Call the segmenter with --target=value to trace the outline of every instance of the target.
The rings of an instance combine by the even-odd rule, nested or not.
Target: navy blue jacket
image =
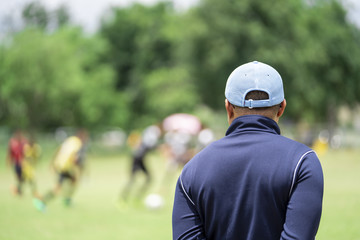
[[[280,130],[276,122],[271,119],[257,115],[247,115],[235,119],[230,126],[225,137],[211,144],[186,164],[178,180],[175,195],[172,220],[173,230],[173,239],[244,240],[251,240],[293,239],[308,240],[314,239],[318,229],[322,209],[323,187],[323,178],[322,169],[318,158],[314,151],[302,144],[280,135]]]

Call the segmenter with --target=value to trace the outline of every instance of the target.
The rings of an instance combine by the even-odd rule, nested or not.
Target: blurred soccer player
[[[24,145],[25,145],[27,141],[23,134],[20,130],[16,130],[13,134],[9,141],[8,145],[7,162],[8,166],[14,167],[13,168],[15,173],[16,179],[16,186],[14,189],[15,194],[21,195],[22,193],[22,186],[24,182],[23,171],[22,167],[23,168],[22,164],[24,159]]]
[[[140,137],[135,134],[130,135],[128,140],[130,145],[133,149],[131,174],[128,182],[120,196],[119,203],[123,203],[127,201],[129,196],[130,191],[134,184],[136,175],[139,171],[145,173],[146,179],[141,189],[140,194],[144,194],[147,188],[151,181],[151,176],[144,162],[147,154],[157,146],[161,133],[161,129],[157,126],[153,125],[146,128]]]
[[[26,182],[30,185],[31,191],[35,201],[39,201],[40,197],[38,193],[35,178],[35,174],[34,165],[36,160],[34,155],[30,156],[30,149],[34,152],[36,150],[31,148],[36,143],[27,140],[22,131],[17,130],[10,139],[8,147],[7,161],[8,165],[13,167],[15,172],[17,184],[13,191],[17,195],[22,195],[23,191],[23,186]]]
[[[79,160],[81,158],[81,154],[82,148],[87,138],[87,133],[83,130],[79,130],[76,136],[71,136],[66,139],[61,145],[58,150],[52,162],[52,166],[58,176],[58,180],[53,190],[51,190],[44,196],[43,201],[37,203],[36,206],[39,210],[44,210],[47,203],[59,194],[63,189],[65,181],[69,183],[69,187],[68,191],[64,195],[64,204],[69,207],[71,204],[72,197],[76,188],[78,178],[80,173]]]

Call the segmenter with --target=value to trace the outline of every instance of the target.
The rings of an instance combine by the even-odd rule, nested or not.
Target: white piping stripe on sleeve
[[[183,184],[181,177],[181,174],[180,177],[180,181],[182,189],[189,201],[195,206],[195,203],[191,200],[184,187]]]
[[[307,152],[302,155],[297,164],[294,171],[292,182],[289,194],[289,196],[291,195],[295,182],[296,175],[298,170],[298,168],[300,165],[300,164],[306,155],[312,152],[313,152],[315,151],[311,150]]]

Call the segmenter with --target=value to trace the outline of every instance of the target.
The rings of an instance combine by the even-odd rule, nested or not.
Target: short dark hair
[[[269,97],[268,93],[264,92],[265,91],[261,91],[255,90],[257,91],[251,91],[247,93],[245,99],[248,100],[250,99],[255,100],[264,100],[269,99]]]
[[[242,115],[251,114],[255,114],[268,115],[270,112],[271,116],[272,114],[276,114],[281,104],[273,105],[275,106],[266,107],[254,108],[250,109],[246,107],[239,107],[235,105],[232,104],[233,107],[239,109],[237,110],[241,111]],[[257,91],[251,91],[246,94],[245,99],[248,100],[250,99],[255,100],[264,100],[269,99],[269,96],[267,92],[261,91],[255,90]]]
[[[263,91],[255,90],[256,91],[251,91],[246,94],[245,99],[246,100],[251,100],[249,99],[256,100],[264,100],[269,99],[269,97],[268,93],[267,93]],[[257,108],[260,109],[264,109],[269,107],[263,107],[261,108]],[[233,104],[232,103],[233,107],[240,107],[238,106],[237,106]]]

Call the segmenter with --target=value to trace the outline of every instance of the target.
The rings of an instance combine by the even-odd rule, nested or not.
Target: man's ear
[[[225,107],[227,112],[227,116],[229,124],[231,124],[232,121],[234,116],[234,108],[230,102],[226,99],[225,100]]]
[[[280,103],[280,107],[277,114],[277,117],[280,118],[283,114],[287,104],[286,101],[286,99],[285,99]]]

